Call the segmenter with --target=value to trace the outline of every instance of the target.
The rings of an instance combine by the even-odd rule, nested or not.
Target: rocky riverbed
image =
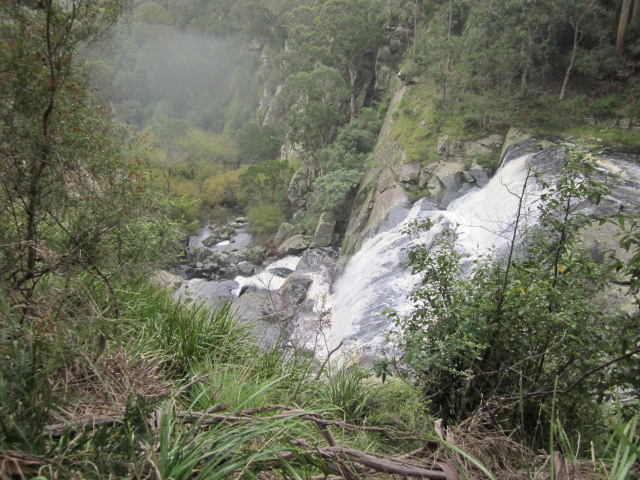
[[[297,233],[292,225],[285,224],[267,246],[252,246],[249,224],[239,217],[235,222],[223,225],[209,225],[191,238],[186,261],[177,274],[164,271],[157,272],[153,281],[164,285],[172,291],[175,298],[186,303],[202,303],[214,307],[219,306],[224,302],[231,302],[231,309],[241,322],[250,326],[255,336],[265,345],[277,343],[305,350],[316,350],[318,343],[322,343],[324,325],[321,320],[326,317],[326,302],[338,254],[337,250],[330,247],[312,245],[331,243],[331,238],[322,241]],[[326,237],[327,227],[320,229]]]

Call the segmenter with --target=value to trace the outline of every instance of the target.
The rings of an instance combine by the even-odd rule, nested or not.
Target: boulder
[[[400,166],[397,176],[400,183],[411,185],[418,185],[420,178],[422,167],[419,163],[408,163]]]
[[[204,302],[206,305],[213,306],[224,300],[230,300],[235,298],[235,290],[240,286],[237,282],[229,280],[217,281],[213,282],[195,278],[190,280],[182,285],[174,295],[175,298],[179,298],[187,303],[196,302]]]
[[[280,277],[285,278],[292,274],[294,271],[286,267],[277,267],[275,268],[267,270],[275,275]]]
[[[258,340],[260,344],[267,347],[283,341],[288,337],[290,326],[281,321],[276,305],[274,304],[273,293],[265,289],[259,289],[255,287],[248,287],[236,301],[231,305],[231,309],[237,319],[242,323],[250,327],[252,335]]]
[[[330,212],[323,212],[321,215],[312,241],[309,247],[328,247],[332,244],[336,221],[332,213]]]
[[[282,222],[278,228],[277,232],[273,238],[273,242],[275,245],[279,245],[283,243],[288,237],[292,235],[295,229],[294,225],[286,222]]]
[[[332,272],[339,255],[338,251],[330,248],[315,248],[307,250],[303,253],[295,271],[299,273],[306,272],[319,272],[323,271],[328,272]]]
[[[266,249],[261,246],[257,246],[246,249],[243,253],[244,258],[249,262],[255,265],[260,265],[266,258]]]
[[[158,270],[152,274],[149,280],[152,284],[166,289],[172,292],[176,291],[185,280],[181,277],[165,270]]]
[[[223,240],[219,237],[220,236],[214,234],[209,236],[202,240],[202,245],[206,247],[211,247]]]
[[[305,299],[307,292],[313,281],[310,277],[295,273],[289,276],[283,285],[278,291],[278,295],[284,309],[287,309],[292,306],[301,304]]]
[[[237,268],[238,273],[244,276],[252,276],[255,270],[255,265],[247,261],[242,261],[238,263]]]
[[[279,256],[296,255],[300,253],[309,248],[310,242],[307,236],[301,235],[294,235],[288,239],[283,242],[279,249]]]

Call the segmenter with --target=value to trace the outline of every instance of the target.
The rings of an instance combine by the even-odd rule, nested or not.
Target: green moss
[[[419,162],[423,164],[427,164],[438,159],[435,150],[437,142],[437,134],[434,128],[434,108],[432,98],[432,92],[427,84],[418,84],[408,89],[393,115],[392,136],[407,155],[407,162]]]

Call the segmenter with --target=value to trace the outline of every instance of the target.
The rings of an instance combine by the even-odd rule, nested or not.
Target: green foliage
[[[606,369],[601,367],[634,347],[629,333],[638,318],[607,315],[596,300],[597,292],[605,287],[606,271],[593,263],[576,242],[580,231],[594,220],[582,209],[587,201],[597,203],[607,189],[594,179],[595,167],[589,158],[577,151],[568,151],[562,169],[552,183],[538,178],[544,188],[539,207],[539,224],[528,232],[523,246],[512,245],[508,258],[480,257],[466,275],[461,256],[454,248],[455,231],[443,235],[429,250],[418,244],[409,250],[409,267],[422,278],[421,285],[411,294],[415,310],[407,317],[394,316],[401,331],[399,345],[434,414],[447,421],[464,419],[479,408],[500,404],[499,418],[509,430],[520,424],[525,438],[543,426],[551,399],[557,394],[558,407],[568,425],[574,426],[580,423],[613,382],[621,388],[634,388],[634,381],[617,374],[625,366],[615,361]],[[594,435],[595,426],[583,424],[585,434]]]
[[[270,160],[257,165],[250,165],[245,172],[240,175],[240,179],[241,185],[246,193],[248,204],[285,203],[287,193],[286,189],[293,174],[290,167],[286,161],[274,160]]]
[[[312,203],[311,210],[318,212],[326,211],[330,210],[336,212],[343,211],[350,196],[358,185],[362,177],[362,173],[356,170],[351,170],[341,169],[327,174],[317,179],[314,183],[314,197]]]
[[[302,72],[289,76],[284,84],[282,96],[286,104],[291,110],[288,116],[289,136],[293,142],[301,144],[307,152],[312,152],[329,144],[334,139],[338,127],[346,121],[346,117],[343,112],[342,105],[348,97],[348,91],[342,78],[336,70],[325,66],[321,66],[309,72]]]
[[[640,445],[638,441],[638,414],[631,418],[628,422],[624,422],[622,415],[617,415],[615,429],[605,449],[605,455],[609,455],[613,458],[611,471],[608,474],[607,479],[614,480],[632,478],[638,474],[638,467],[636,464],[640,455]]]
[[[279,158],[282,141],[280,137],[274,129],[268,126],[261,127],[255,122],[247,122],[238,132],[235,139],[240,160],[244,164],[252,164]]]
[[[318,390],[317,394],[320,402],[337,409],[342,420],[351,422],[358,421],[364,421],[371,410],[371,403],[375,393],[375,388],[371,385],[367,383],[368,374],[364,371],[356,367],[351,368],[344,368],[329,376],[325,384],[318,385]]]
[[[283,206],[276,204],[255,204],[257,205],[252,205],[247,208],[247,218],[251,224],[252,231],[261,236],[268,236],[276,232],[280,224],[287,219],[286,211]]]

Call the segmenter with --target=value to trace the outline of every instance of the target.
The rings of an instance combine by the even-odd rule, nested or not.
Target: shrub
[[[252,231],[261,236],[268,236],[276,232],[278,227],[287,217],[284,208],[277,204],[266,204],[262,205],[254,205],[247,208],[247,217],[251,225]]]
[[[551,402],[557,401],[559,410],[564,413],[567,426],[574,427],[583,423],[584,411],[593,411],[594,402],[613,384],[626,388],[638,388],[623,375],[624,365],[615,358],[633,349],[634,341],[629,335],[637,321],[630,317],[609,315],[596,301],[597,293],[605,287],[607,268],[595,264],[577,242],[580,232],[594,220],[577,207],[591,201],[596,204],[607,188],[593,180],[596,167],[583,155],[570,150],[565,159],[565,165],[552,183],[538,178],[544,189],[539,206],[538,227],[529,230],[523,245],[514,245],[519,222],[514,225],[513,242],[506,258],[487,256],[475,260],[470,272],[455,246],[455,231],[450,230],[428,249],[417,244],[408,251],[410,269],[422,278],[421,285],[411,294],[415,309],[406,317],[394,316],[401,333],[397,343],[430,405],[431,412],[447,421],[463,420],[480,408],[489,409],[496,420],[511,429],[519,426],[529,434],[546,425]],[[589,433],[594,434],[594,423]]]
[[[314,183],[314,199],[312,205],[312,210],[318,212],[331,210],[338,211],[344,207],[349,196],[359,183],[363,175],[359,171],[342,169],[323,176],[317,179]]]

